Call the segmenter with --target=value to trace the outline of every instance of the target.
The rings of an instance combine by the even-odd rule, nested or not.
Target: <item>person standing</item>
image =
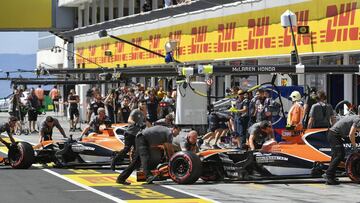
[[[235,121],[236,136],[235,138],[237,145],[238,148],[241,148],[246,142],[248,125],[249,121],[249,116],[248,111],[249,113],[248,107],[250,102],[247,97],[247,93],[244,94],[244,91],[240,89],[238,92],[238,99],[236,102],[236,107],[238,111],[236,112],[234,117]]]
[[[331,161],[328,168],[324,176],[327,185],[337,185],[341,183],[335,178],[337,168],[339,164],[343,161],[345,156],[344,139],[349,137],[351,142],[352,148],[355,151],[357,151],[357,147],[355,139],[355,133],[360,130],[360,115],[353,115],[344,117],[333,125],[328,131],[327,138],[329,142],[331,149],[332,154],[331,157]]]
[[[116,91],[115,89],[111,89],[109,92],[109,93],[106,97],[104,101],[105,106],[107,111],[107,115],[108,115],[112,123],[115,123],[115,103]]]
[[[290,109],[288,115],[287,122],[287,126],[293,126],[295,130],[299,130],[303,129],[302,121],[303,119],[304,114],[304,110],[300,102],[301,100],[301,94],[297,91],[293,91],[290,96],[291,99],[293,104]]]
[[[17,120],[18,120],[14,129],[14,132],[21,132],[21,128],[22,129],[20,122],[21,120],[21,111],[20,113],[21,107],[20,94],[20,90],[16,89],[14,89],[13,93],[9,100],[9,105],[8,112],[10,116],[13,116],[17,118]]]
[[[70,122],[70,131],[71,131],[75,132],[77,124],[79,121],[79,114],[78,105],[80,101],[80,99],[78,95],[76,95],[76,93],[74,89],[71,89],[68,98],[68,103],[70,104],[69,108]]]
[[[39,106],[40,104],[39,108],[43,108],[44,102],[43,104],[44,100],[45,97],[44,96],[44,91],[41,87],[41,85],[39,85],[35,90],[35,94],[36,96],[39,101]]]
[[[120,109],[119,107],[119,117],[118,121],[121,123],[127,123],[128,121],[129,115],[130,117],[131,110],[129,105],[130,103],[130,99],[126,94],[123,98],[122,105]]]
[[[28,108],[28,115],[29,127],[29,131],[32,133],[36,133],[38,132],[35,127],[38,115],[38,110],[40,107],[40,102],[37,97],[35,93],[35,90],[32,88],[28,97],[27,96],[27,101],[26,105]]]
[[[114,170],[117,163],[121,162],[124,158],[126,154],[130,152],[131,148],[132,147],[136,147],[135,144],[135,138],[137,134],[140,130],[146,126],[146,104],[145,100],[140,100],[137,109],[132,110],[128,119],[129,126],[125,133],[124,134],[124,147],[121,151],[117,152],[112,161],[111,165],[111,169]]]
[[[306,100],[304,104],[304,120],[303,118],[304,127],[310,126],[308,124],[310,117],[310,111],[313,104],[317,103],[317,91],[315,87],[312,87],[310,91],[310,93],[306,98]]]
[[[103,103],[102,98],[100,94],[96,94],[95,97],[94,95],[95,101],[92,101],[89,106],[88,109],[88,119],[87,117],[88,124],[92,119],[92,118],[98,115],[98,111],[96,111],[100,108],[105,108],[105,104]]]
[[[318,102],[316,104],[312,105],[309,115],[309,119],[307,129],[313,128],[328,128],[335,124],[336,120],[333,109],[331,105],[325,102],[326,100],[326,96],[324,91],[318,91],[317,94],[317,100]]]
[[[60,91],[58,90],[56,85],[54,85],[52,90],[50,91],[49,95],[52,100],[53,108],[54,112],[59,112],[59,103],[60,95]]]
[[[146,98],[147,116],[147,120],[151,123],[156,122],[158,119],[158,114],[160,109],[159,108],[159,102],[157,97],[156,96],[154,91],[150,91],[149,94],[149,96],[150,97]]]

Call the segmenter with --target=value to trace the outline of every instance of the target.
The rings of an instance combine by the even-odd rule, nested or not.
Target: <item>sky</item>
[[[11,53],[11,54],[15,53],[20,54],[35,54],[38,48],[38,32],[0,32],[0,54]]]
[[[30,54],[34,54],[37,52],[38,48],[38,32],[0,32],[0,54],[21,54],[25,55]],[[9,95],[12,91],[10,88],[10,81],[0,81],[0,86],[5,88],[0,90],[0,98]],[[2,73],[0,77],[4,76]],[[3,67],[0,67],[0,71],[1,69]]]

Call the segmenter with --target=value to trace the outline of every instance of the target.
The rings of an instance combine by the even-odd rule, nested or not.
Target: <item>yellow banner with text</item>
[[[31,30],[48,29],[52,27],[52,0],[2,0],[0,3],[0,30]]]
[[[174,40],[178,42],[177,50],[174,54],[175,58],[181,62],[218,60],[233,58],[267,56],[289,54],[293,48],[290,28],[282,28],[280,21],[280,15],[289,9],[296,14],[298,26],[310,26],[310,34],[301,34],[294,33],[299,53],[334,52],[353,50],[358,50],[360,46],[360,0],[314,0],[301,3],[238,14],[208,19],[189,22],[182,24],[125,35],[117,36],[118,37],[159,53],[165,55],[164,44],[170,40]],[[126,66],[139,66],[163,64],[165,59],[135,47],[113,39],[108,38],[76,44],[76,50],[78,54],[94,62],[106,67]],[[77,56],[77,64],[85,63],[85,68],[93,68],[98,66]],[[108,49],[114,54],[107,56],[103,53]]]

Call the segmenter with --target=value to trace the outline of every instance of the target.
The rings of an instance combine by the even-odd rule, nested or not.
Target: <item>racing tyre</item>
[[[28,143],[24,142],[20,142],[10,148],[8,154],[9,161],[12,168],[19,169],[26,169],[30,167],[33,163],[35,158],[34,155],[33,146]]]
[[[354,182],[360,184],[360,153],[354,153],[350,155],[346,161],[346,165],[345,166],[346,172],[349,178]]]
[[[169,162],[169,175],[173,181],[179,184],[190,184],[194,183],[198,180],[202,173],[202,166],[200,158],[194,153],[189,151],[184,151],[176,153],[172,156]]]

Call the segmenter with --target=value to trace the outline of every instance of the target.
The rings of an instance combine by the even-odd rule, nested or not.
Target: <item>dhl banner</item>
[[[52,27],[52,4],[53,0],[0,0],[0,30],[38,30],[42,29],[43,30],[48,29]]]
[[[244,13],[185,22],[181,24],[155,29],[146,30],[145,25],[143,29],[147,31],[130,33],[116,36],[165,55],[164,44],[170,40],[178,40],[178,48],[175,55],[176,59],[183,62],[198,61],[209,61],[220,59],[240,58],[289,54],[293,48],[290,28],[282,28],[279,17],[288,9],[297,15],[298,26],[306,25],[310,27],[310,34],[294,34],[298,48],[300,54],[305,53],[333,52],[355,50],[360,50],[360,0],[320,0],[304,1],[300,0],[296,3],[258,10],[251,9]],[[78,54],[92,61],[107,67],[113,67],[126,65],[133,66],[164,64],[164,59],[155,55],[121,42],[108,38],[76,43],[76,50]],[[96,67],[98,66],[80,57],[77,57],[77,64],[85,63],[86,68]],[[113,56],[105,56],[105,50],[112,50]]]

